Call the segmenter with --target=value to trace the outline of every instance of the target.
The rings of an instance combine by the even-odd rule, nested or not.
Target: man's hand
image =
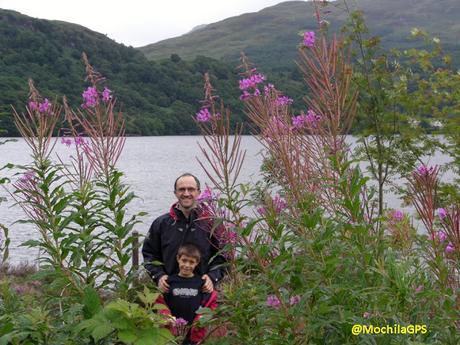
[[[202,279],[205,280],[202,291],[206,293],[210,293],[214,290],[214,286],[212,281],[210,277],[206,274],[202,276]]]
[[[168,275],[164,275],[159,279],[158,284],[158,288],[159,288],[161,292],[166,293],[169,291],[169,284],[167,283]]]

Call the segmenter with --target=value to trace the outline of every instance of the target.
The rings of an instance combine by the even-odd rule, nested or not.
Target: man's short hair
[[[181,245],[178,250],[177,256],[180,258],[183,254],[184,255],[195,258],[198,262],[201,260],[201,252],[199,248],[195,245],[191,243],[188,243]]]
[[[175,182],[174,183],[174,191],[176,191],[177,183],[180,178],[189,176],[193,177],[196,183],[198,191],[199,189],[200,191],[200,182],[198,178],[194,175],[190,173],[183,173],[183,174],[176,178]]]

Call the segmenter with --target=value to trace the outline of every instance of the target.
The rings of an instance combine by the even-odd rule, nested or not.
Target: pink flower
[[[241,79],[243,80],[239,80],[239,86],[240,90],[246,90],[251,87],[251,84],[250,79]]]
[[[436,234],[437,239],[441,242],[444,242],[447,238],[447,237],[446,233],[442,231],[438,231]]]
[[[187,325],[188,323],[185,319],[181,318],[177,318],[175,321],[175,326],[179,327]]]
[[[455,251],[455,249],[454,245],[450,242],[449,242],[445,249],[446,254],[450,254]]]
[[[312,110],[308,110],[306,117],[306,121],[312,125],[315,125],[321,118],[321,116],[317,114]]]
[[[426,176],[430,174],[434,171],[434,169],[433,167],[429,167],[423,164],[419,166],[418,166],[414,172],[414,174],[416,174],[422,176]]]
[[[315,42],[315,32],[311,31],[306,31],[308,32],[304,32],[303,42],[306,47],[313,47]]]
[[[293,127],[297,129],[301,128],[307,125],[314,126],[318,123],[317,122],[321,119],[321,116],[317,115],[313,110],[309,110],[308,109],[307,114],[302,113],[301,115],[296,116],[292,118]]]
[[[240,97],[240,100],[244,101],[250,98],[251,98],[251,94],[247,91],[243,91],[243,93]]]
[[[207,201],[212,200],[212,191],[210,187],[208,186],[206,186],[205,190],[199,195],[198,200],[198,201],[202,202],[203,201]]]
[[[270,129],[272,130],[276,129],[274,130],[282,131],[288,129],[288,128],[281,118],[278,116],[272,116],[270,119]]]
[[[82,96],[84,100],[84,104],[82,104],[82,106],[83,108],[94,107],[97,105],[98,101],[98,95],[96,87],[88,87],[82,94]]]
[[[256,97],[260,96],[261,93],[259,89],[257,89],[255,90],[253,95]]]
[[[230,244],[235,244],[237,240],[237,234],[235,231],[228,229],[225,230],[220,239],[220,243],[223,245]]]
[[[248,78],[246,78],[239,81],[239,87],[241,91],[246,90],[250,88],[254,88],[258,85],[257,84],[261,83],[265,80],[265,76],[259,73],[257,74],[252,75]]]
[[[363,318],[367,318],[365,319],[370,318],[371,314],[372,313],[366,312],[363,313]]]
[[[78,136],[74,138],[74,142],[76,146],[78,146],[85,145],[86,143],[83,137]]]
[[[443,208],[438,208],[436,211],[437,214],[440,219],[442,220],[447,217],[447,213],[445,209]]]
[[[212,117],[211,113],[210,113],[208,108],[203,108],[197,113],[196,114],[196,120],[200,122],[206,122],[210,121]]]
[[[415,287],[415,293],[419,293],[423,291],[423,285],[419,285],[416,289]]]
[[[392,210],[390,213],[390,217],[392,221],[399,222],[403,220],[404,218],[404,213],[400,210]]]
[[[273,89],[274,89],[274,85],[269,83],[270,84],[265,85],[264,88],[264,92],[265,96],[268,96]]]
[[[35,176],[35,172],[33,170],[29,170],[25,172],[19,179],[20,182],[26,183],[33,180],[34,176]]]
[[[24,293],[30,292],[26,285],[14,285],[14,289],[16,293],[16,294],[21,295],[26,294]]]
[[[67,145],[65,146],[70,147],[72,143],[72,140],[70,138],[62,137],[61,139],[61,143]]]
[[[29,101],[28,106],[30,111],[34,111],[38,110],[38,102],[33,101]]]
[[[273,202],[275,209],[276,213],[280,213],[283,210],[287,208],[287,204],[285,200],[283,199],[277,194],[273,200]]]
[[[271,307],[275,309],[279,309],[281,303],[277,296],[273,295],[269,295],[267,298],[266,302],[267,306]]]
[[[290,305],[292,306],[299,303],[301,301],[301,297],[298,295],[294,295],[296,296],[292,296],[290,299]]]
[[[267,211],[265,207],[261,206],[262,207],[258,207],[257,210],[258,213],[263,216],[266,215]]]
[[[107,103],[111,98],[111,95],[110,94],[112,91],[106,87],[104,87],[104,89],[102,93],[102,100]]]
[[[279,96],[275,101],[275,105],[280,106],[289,105],[293,103],[293,100],[290,98],[286,96]]]
[[[300,114],[302,115],[294,116],[292,119],[292,123],[294,128],[299,129],[303,127],[306,123],[306,115],[304,114]]]
[[[44,102],[43,102],[39,104],[38,109],[40,113],[47,113],[49,112],[51,108],[51,104],[48,99],[45,98]]]
[[[187,326],[188,322],[184,319],[182,318],[178,318],[174,320],[173,328],[171,330],[174,336],[184,336],[186,335],[188,331],[188,327]]]

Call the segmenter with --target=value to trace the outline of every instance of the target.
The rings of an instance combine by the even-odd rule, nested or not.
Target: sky
[[[104,34],[118,42],[128,46],[139,47],[165,39],[182,35],[188,32],[197,25],[213,23],[227,18],[245,13],[258,11],[266,7],[276,5],[284,0],[127,0],[40,0],[0,0],[0,9],[11,9],[32,17],[70,22],[82,25],[90,29]]]

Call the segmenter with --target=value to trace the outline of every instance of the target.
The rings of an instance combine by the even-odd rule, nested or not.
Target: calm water
[[[191,172],[197,175],[203,185],[210,182],[195,158],[201,154],[198,144],[200,137],[196,136],[166,136],[162,137],[128,137],[118,165],[124,173],[124,181],[129,185],[139,198],[132,201],[128,211],[135,212],[144,211],[150,214],[143,218],[144,223],[136,226],[139,233],[145,234],[154,218],[166,212],[174,201],[173,184],[176,177],[184,172]],[[9,227],[11,240],[10,249],[10,261],[15,263],[36,258],[38,254],[30,249],[18,246],[23,242],[37,237],[37,232],[30,224],[11,224],[25,216],[20,206],[12,206],[13,202],[4,189],[0,187],[0,197],[7,197],[9,201],[0,204],[0,222]],[[262,148],[252,136],[246,136],[242,138],[243,146],[247,151],[245,165],[240,175],[240,182],[247,182],[257,179],[258,168],[262,159],[258,153]],[[10,162],[18,165],[31,163],[30,150],[23,139],[18,139],[18,141],[0,145],[0,168]],[[65,161],[74,150],[58,142],[56,146],[56,153]],[[12,172],[1,171],[0,176],[12,176]],[[18,178],[13,176],[13,180]]]
[[[118,165],[125,175],[125,181],[139,197],[132,202],[128,211],[133,212],[145,211],[149,213],[136,228],[141,234],[145,234],[154,218],[166,212],[174,201],[173,184],[176,177],[184,172],[192,172],[198,176],[203,185],[210,182],[197,161],[196,157],[202,158],[198,143],[202,139],[197,136],[169,136],[165,137],[133,137],[127,138],[125,148]],[[24,214],[19,206],[12,206],[12,201],[5,190],[0,187],[0,197],[8,197],[8,202],[0,204],[0,222],[9,227],[11,240],[10,249],[10,261],[14,263],[33,260],[38,256],[38,252],[19,246],[23,242],[30,239],[37,238],[37,232],[31,225],[17,224],[11,224],[19,219],[24,218]],[[258,171],[262,158],[259,153],[263,147],[251,136],[245,136],[242,140],[242,146],[247,150],[246,159],[240,177],[240,182],[256,181],[258,177]],[[0,145],[0,168],[8,163],[21,164],[30,164],[30,151],[23,139],[18,139],[18,141]],[[56,153],[65,161],[74,150],[59,143],[56,146]],[[390,194],[386,196],[386,201],[390,207],[399,207],[400,203],[396,196]],[[440,155],[430,158],[430,164],[442,164],[448,161],[447,157]],[[0,176],[12,176],[13,172],[0,171]],[[354,142],[352,137],[349,142]]]

